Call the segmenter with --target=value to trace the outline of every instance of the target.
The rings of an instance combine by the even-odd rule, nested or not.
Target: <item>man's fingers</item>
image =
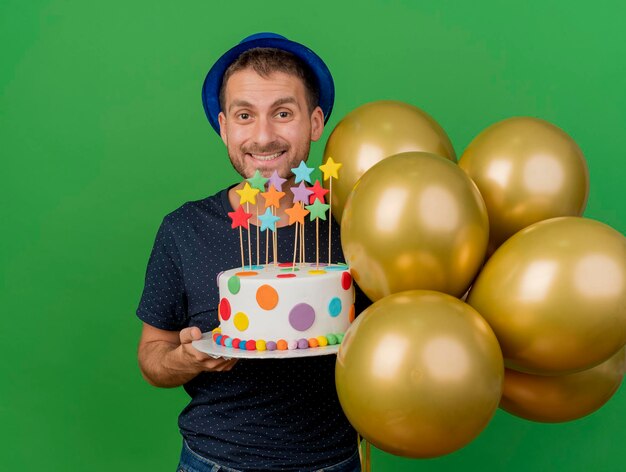
[[[213,372],[230,371],[236,363],[238,359],[231,359],[219,358],[215,359],[211,358],[204,361],[204,366],[206,371]]]
[[[192,342],[192,341],[201,339],[202,335],[201,330],[197,327],[184,328],[184,329],[180,331],[180,340],[181,344],[187,344]]]

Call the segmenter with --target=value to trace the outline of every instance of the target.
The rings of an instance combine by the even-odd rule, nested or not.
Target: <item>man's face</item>
[[[282,178],[289,178],[292,169],[308,157],[311,141],[317,141],[322,134],[324,120],[322,111],[320,107],[309,113],[304,84],[300,78],[281,72],[274,72],[268,78],[263,78],[251,69],[245,69],[235,73],[229,78],[225,88],[225,109],[219,114],[220,134],[227,148],[230,159],[235,170],[245,178],[251,178],[258,169],[264,177],[269,177],[275,169]]]

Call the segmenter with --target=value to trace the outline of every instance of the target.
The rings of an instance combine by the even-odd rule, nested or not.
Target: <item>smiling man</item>
[[[239,237],[231,228],[228,214],[239,206],[239,183],[199,201],[189,202],[165,217],[159,229],[148,265],[144,289],[137,313],[143,324],[138,353],[139,365],[145,380],[161,388],[183,386],[192,399],[178,418],[183,444],[178,470],[189,472],[216,471],[305,470],[360,471],[356,435],[340,408],[334,384],[334,356],[287,359],[214,359],[192,347],[192,341],[219,325],[217,313],[219,298],[215,280],[220,271],[240,265]],[[209,71],[203,86],[203,104],[210,123],[223,140],[232,165],[243,178],[251,178],[258,169],[266,178],[274,174],[276,182],[286,178],[284,191],[295,183],[291,170],[307,159],[311,142],[320,138],[334,102],[334,88],[331,75],[323,61],[308,48],[276,34],[262,33],[247,38],[224,54]],[[279,259],[290,260],[293,253],[293,231],[286,226],[287,199],[283,199],[276,215],[283,217],[278,225]],[[333,234],[333,261],[343,261],[336,230]],[[305,243],[310,254],[315,250],[314,237]],[[315,234],[314,224],[309,222],[308,234]],[[255,232],[250,231],[253,248]],[[257,215],[253,205],[248,211]],[[259,224],[254,216],[249,222]],[[327,237],[322,228],[320,238]]]

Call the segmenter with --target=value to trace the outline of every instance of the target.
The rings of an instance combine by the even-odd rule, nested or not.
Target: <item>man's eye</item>
[[[281,112],[279,112],[278,115],[279,118],[286,118],[290,116],[289,112],[283,111]]]
[[[241,113],[240,115],[239,113],[239,118],[243,120],[246,120],[250,118],[249,114],[245,113]]]

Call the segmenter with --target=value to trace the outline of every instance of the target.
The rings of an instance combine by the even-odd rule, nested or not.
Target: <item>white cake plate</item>
[[[291,358],[310,357],[334,354],[338,352],[340,345],[330,345],[322,347],[303,349],[264,351],[250,351],[222,346],[215,343],[212,337],[212,332],[203,333],[202,340],[197,340],[192,342],[192,346],[196,349],[209,355],[214,358],[263,359],[282,359]]]

